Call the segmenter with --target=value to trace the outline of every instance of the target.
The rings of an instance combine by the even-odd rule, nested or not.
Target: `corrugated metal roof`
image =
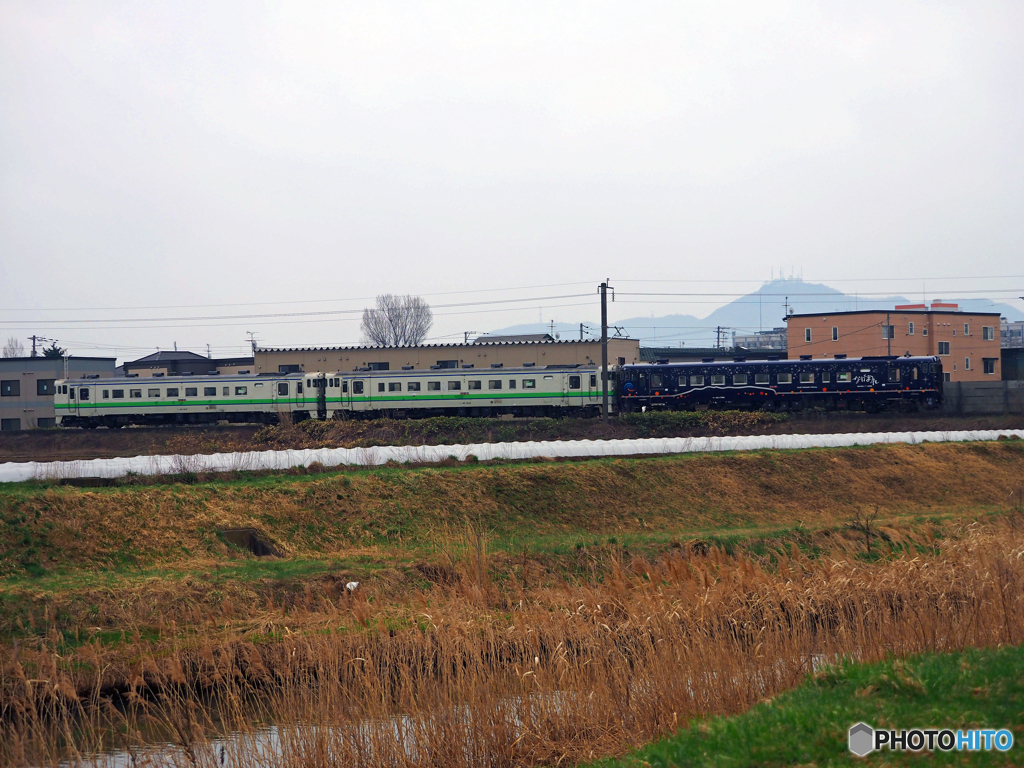
[[[483,346],[509,346],[562,345],[599,343],[599,340],[587,339],[582,341],[571,339],[569,340],[534,341],[525,341],[475,342],[470,344],[458,343],[415,345],[417,346],[357,346],[278,348],[264,347],[258,348],[257,352],[319,352],[342,351],[398,350],[463,348],[469,350]]]

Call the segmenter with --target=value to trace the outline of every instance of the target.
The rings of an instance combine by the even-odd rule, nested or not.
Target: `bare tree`
[[[420,344],[426,337],[432,325],[432,313],[428,304],[420,297],[385,294],[377,297],[375,309],[368,308],[364,310],[361,326],[361,331],[364,343],[382,346],[403,346]]]
[[[24,346],[18,338],[14,337],[9,337],[3,348],[2,353],[2,358],[12,358],[24,356]]]

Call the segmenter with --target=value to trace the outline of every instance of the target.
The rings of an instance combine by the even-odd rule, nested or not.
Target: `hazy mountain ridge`
[[[673,314],[654,317],[621,317],[615,303],[609,302],[609,325],[620,327],[625,334],[640,339],[644,346],[679,346],[681,341],[685,346],[713,346],[716,341],[716,328],[722,327],[722,344],[731,345],[733,331],[746,334],[784,326],[787,305],[797,313],[830,312],[875,309],[888,310],[899,304],[921,303],[926,300],[919,296],[862,297],[856,294],[847,294],[830,286],[793,279],[780,279],[765,283],[756,291],[731,301],[702,318],[689,314]],[[983,298],[964,298],[928,295],[927,302],[940,301],[958,304],[964,311],[983,312],[997,312],[1011,321],[1024,320],[1024,314],[1013,306]],[[600,338],[600,321],[589,319],[572,321],[556,320],[553,331],[563,339],[580,339],[580,322],[587,326],[583,338]],[[490,334],[552,333],[552,323],[527,323],[491,330]]]

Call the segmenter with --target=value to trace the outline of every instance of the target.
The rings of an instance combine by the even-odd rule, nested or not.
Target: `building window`
[[[0,382],[0,396],[7,397],[16,397],[20,396],[20,380],[4,380]]]
[[[468,384],[467,389],[472,390],[482,390],[482,385],[481,381],[477,380],[472,380],[467,383]]]
[[[296,364],[280,364],[278,368],[279,373],[292,373],[301,372],[301,366]]]
[[[522,389],[536,389],[536,379],[524,379],[522,383],[523,385]]]
[[[805,328],[805,342],[807,342],[808,343],[812,341],[812,329],[810,328]]]
[[[946,382],[950,382],[951,380],[951,374],[948,372],[944,372],[943,375],[943,381]]]
[[[451,369],[458,368],[459,364],[459,360],[438,360],[436,364],[437,368],[444,369]]]
[[[39,418],[37,421],[38,428],[43,429],[56,427],[56,422],[55,418],[45,418]]]
[[[839,336],[838,331],[838,327],[832,327],[832,341],[838,341]]]
[[[388,392],[402,392],[402,386],[401,382],[388,382]]]
[[[179,388],[167,388],[167,397],[172,397],[176,398],[180,396],[179,393]]]
[[[0,419],[0,431],[20,431],[21,428],[20,423],[20,418],[14,418],[12,419]]]
[[[47,379],[37,379],[37,395],[53,395],[55,390],[55,380]]]
[[[908,335],[914,335],[915,331],[915,329],[914,322],[910,321],[908,325]]]
[[[372,362],[368,364],[368,368],[372,371],[389,371],[389,362]]]
[[[938,344],[938,355],[942,356],[946,356],[950,354],[950,342],[946,342],[940,341]]]
[[[112,392],[112,399],[124,399],[124,389],[113,389]]]
[[[488,380],[488,390],[498,390],[502,389],[502,380]]]
[[[446,384],[449,391],[461,391],[461,382],[457,381],[450,381]]]
[[[983,370],[984,374],[995,374],[996,358],[983,358]]]
[[[411,392],[415,391],[417,392],[421,390],[421,382],[408,382],[407,386],[407,390]]]
[[[923,336],[927,337],[929,334],[928,328],[926,327],[922,329],[922,336]]]
[[[983,341],[990,341],[994,340],[994,326],[983,326]]]
[[[235,395],[238,396],[247,395],[247,386],[235,386]]]
[[[437,381],[428,381],[427,384],[428,384],[427,389],[429,391],[440,391],[441,387],[441,382]]]
[[[196,397],[198,392],[197,387],[186,387],[185,390],[185,397]]]
[[[965,323],[964,326],[964,335],[966,336],[970,335],[969,328],[969,324]]]
[[[894,326],[892,325],[882,324],[882,339],[895,339],[894,330]]]
[[[970,370],[970,358],[966,356],[965,361],[965,370]]]
[[[735,374],[733,377],[733,385],[746,385],[748,378],[746,374]]]

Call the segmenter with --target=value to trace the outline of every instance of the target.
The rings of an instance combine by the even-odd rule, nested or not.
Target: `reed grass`
[[[451,578],[414,594],[400,606],[380,604],[366,591],[308,594],[288,605],[267,604],[260,615],[237,622],[231,605],[201,608],[165,635],[147,637],[128,627],[131,643],[108,647],[94,637],[71,649],[50,638],[4,650],[0,716],[0,760],[7,764],[102,763],[111,748],[132,749],[134,764],[205,765],[525,766],[562,764],[625,752],[701,716],[741,712],[798,684],[821,665],[845,659],[868,661],[927,652],[1024,643],[1024,518],[1013,510],[987,523],[965,523],[932,542],[931,553],[906,553],[899,545],[900,531],[871,545],[884,556],[866,560],[862,538],[839,539],[826,556],[812,559],[795,547],[770,562],[745,553],[727,554],[714,544],[672,547],[657,557],[614,560],[596,578],[530,588],[512,573],[499,581],[479,528],[467,525],[450,561]],[[478,577],[485,560],[490,578]]]

